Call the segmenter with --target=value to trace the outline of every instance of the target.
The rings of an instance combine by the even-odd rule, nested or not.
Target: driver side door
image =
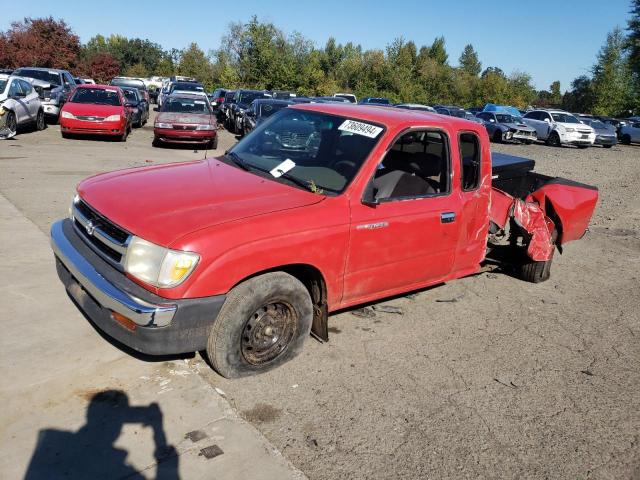
[[[18,125],[26,123],[30,120],[28,106],[26,102],[25,93],[22,88],[21,81],[17,79],[13,79],[9,88],[8,95],[12,100],[11,102],[16,116],[16,121]]]

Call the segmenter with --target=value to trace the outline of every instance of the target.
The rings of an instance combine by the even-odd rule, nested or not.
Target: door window
[[[463,191],[472,191],[479,187],[481,175],[481,151],[480,142],[477,136],[472,133],[462,133],[459,137],[460,156],[462,167],[462,187]]]
[[[23,92],[27,96],[31,94],[33,90],[31,84],[28,82],[20,80],[19,82]]]
[[[22,93],[22,90],[20,86],[20,82],[17,80],[13,80],[9,89],[8,93],[10,97],[16,97]]]
[[[448,142],[446,135],[439,131],[415,131],[404,134],[398,138],[379,165],[373,180],[374,198],[379,201],[386,201],[401,200],[441,195],[449,193],[450,189],[450,164]]]

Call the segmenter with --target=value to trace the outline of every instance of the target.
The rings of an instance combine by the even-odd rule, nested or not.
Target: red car
[[[291,106],[274,114],[223,156],[196,161],[131,169],[94,176],[80,183],[71,210],[71,218],[54,223],[51,233],[58,274],[71,296],[101,330],[134,349],[149,354],[168,354],[206,350],[213,367],[226,378],[249,375],[272,369],[298,354],[310,332],[317,338],[328,341],[328,317],[330,312],[478,273],[487,258],[512,265],[524,281],[539,282],[548,279],[555,250],[584,235],[598,199],[597,188],[533,172],[533,160],[491,154],[489,138],[483,125],[454,117],[382,107],[327,103]]]
[[[125,142],[131,130],[131,115],[123,91],[117,86],[84,84],[77,87],[70,98],[64,105],[61,111],[60,118],[61,133],[64,138],[68,138],[73,134],[96,135],[106,135],[116,137]]]
[[[165,100],[155,121],[153,146],[157,146],[163,143],[206,144],[212,149],[216,149],[218,141],[217,130],[217,122],[207,98],[203,95],[182,93],[171,95]]]

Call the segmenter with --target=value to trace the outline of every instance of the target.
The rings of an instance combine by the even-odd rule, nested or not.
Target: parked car
[[[121,87],[126,99],[126,106],[130,111],[132,126],[135,127],[141,127],[147,123],[149,116],[149,105],[140,91],[134,87]]]
[[[352,103],[347,99],[342,97],[328,96],[318,96],[314,97],[311,97],[311,100],[316,103],[344,103],[348,104]]]
[[[395,107],[410,110],[416,110],[428,112],[432,113],[436,113],[436,110],[432,107],[427,105],[411,103],[402,103],[394,105]]]
[[[583,124],[573,115],[567,112],[560,110],[544,110],[540,109],[527,112],[523,118],[524,123],[536,129],[538,139],[545,141],[547,145],[559,147],[563,145],[574,145],[580,148],[587,148],[594,144],[596,135],[594,130],[591,126]]]
[[[219,110],[223,103],[226,95],[229,90],[220,88],[213,91],[209,96],[211,105],[215,112]]]
[[[11,134],[12,138],[19,127],[29,125],[34,125],[37,130],[42,130],[46,127],[45,122],[44,110],[38,94],[31,84],[27,79],[11,75],[0,74],[0,103],[3,109],[3,127],[8,133],[3,134],[6,138]]]
[[[236,90],[228,90],[225,95],[224,100],[219,107],[217,115],[218,122],[227,126],[228,128],[230,110],[235,101],[235,96]]]
[[[467,112],[464,108],[456,106],[442,105],[435,105],[434,108],[436,112],[442,115],[453,116],[459,118],[466,118]]]
[[[59,120],[60,110],[71,94],[76,85],[72,75],[68,71],[64,70],[30,67],[22,67],[14,71],[14,75],[42,81],[48,84],[43,89],[43,96],[41,100],[45,115],[51,122],[55,123]]]
[[[146,102],[146,107],[148,110],[150,103],[150,98],[149,93],[147,87],[143,81],[139,79],[132,78],[126,77],[116,77],[110,81],[110,85],[113,85],[121,87],[131,87],[136,88],[140,91],[144,98]]]
[[[359,104],[368,105],[366,104],[383,105],[391,105],[391,101],[387,98],[381,97],[365,97],[360,100]]]
[[[153,146],[168,143],[195,144],[204,144],[215,150],[218,144],[217,125],[213,112],[207,99],[194,93],[186,94],[173,94],[167,97],[155,121]]]
[[[230,104],[227,110],[227,127],[231,132],[240,134],[244,120],[244,114],[249,106],[255,99],[266,98],[271,98],[271,95],[264,91],[260,90],[237,90],[234,96],[233,103]]]
[[[595,131],[596,135],[594,145],[600,145],[606,148],[610,148],[617,144],[617,136],[615,128],[613,125],[607,124],[595,118],[582,116],[576,117],[584,124],[592,127]]]
[[[63,138],[69,138],[73,135],[101,135],[118,138],[122,142],[126,141],[132,127],[130,110],[126,107],[126,99],[124,93],[120,87],[109,85],[88,85],[78,85],[70,98],[61,109],[60,120],[61,134]]]
[[[622,127],[620,132],[621,136],[621,143],[628,145],[632,143],[640,143],[640,122],[636,121],[634,122],[629,122],[624,126]]]
[[[506,113],[480,112],[475,115],[483,121],[491,140],[498,143],[516,140],[528,144],[530,144],[537,139],[537,134],[536,129],[524,123],[521,117],[515,117]]]
[[[288,91],[271,91],[270,93],[272,98],[274,99],[283,100],[289,100],[296,97],[296,93]]]
[[[245,135],[249,133],[253,130],[265,120],[276,112],[293,104],[291,101],[270,99],[256,99],[251,104],[245,113],[241,134]]]
[[[79,183],[71,208],[71,217],[52,224],[51,239],[58,275],[76,304],[103,333],[142,353],[160,355],[206,350],[211,366],[225,377],[239,377],[268,371],[299,355],[309,334],[328,341],[328,314],[334,311],[475,274],[499,246],[511,254],[505,257],[524,280],[537,283],[549,279],[555,249],[584,236],[598,199],[597,188],[532,172],[533,160],[492,154],[484,126],[463,121],[395,109],[351,109],[345,118],[342,104],[292,105],[262,124],[221,157],[100,174]]]
[[[346,93],[335,93],[333,96],[347,99],[348,101],[355,104],[356,103],[358,103],[357,100],[356,96],[354,94]]]

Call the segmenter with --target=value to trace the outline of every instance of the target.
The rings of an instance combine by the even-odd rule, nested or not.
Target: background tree
[[[111,79],[120,74],[120,65],[117,59],[108,53],[97,53],[79,65],[79,73],[93,79],[98,83],[108,83]]]
[[[80,42],[78,36],[74,34],[69,26],[62,20],[54,20],[52,17],[38,19],[26,18],[21,22],[13,22],[9,30],[1,34],[0,49],[0,62],[4,67],[16,68],[22,66],[35,66],[49,68],[71,69],[76,66],[80,49]]]
[[[592,67],[593,78],[592,82],[593,102],[593,113],[601,115],[618,115],[629,107],[631,78],[628,60],[623,50],[625,39],[620,29],[616,28],[608,34],[606,42],[598,54],[596,64]]]
[[[446,51],[445,44],[445,40],[443,36],[440,36],[435,39],[433,43],[429,49],[429,57],[436,61],[439,65],[446,65],[448,61],[448,55]]]
[[[460,69],[465,72],[469,75],[473,76],[477,76],[481,73],[482,69],[482,65],[478,58],[478,56],[476,52],[471,44],[467,44],[464,49],[459,59]]]
[[[192,43],[181,52],[177,68],[178,74],[195,78],[203,84],[207,90],[211,90],[215,87],[213,83],[213,71],[211,63],[205,54],[196,43]]]

